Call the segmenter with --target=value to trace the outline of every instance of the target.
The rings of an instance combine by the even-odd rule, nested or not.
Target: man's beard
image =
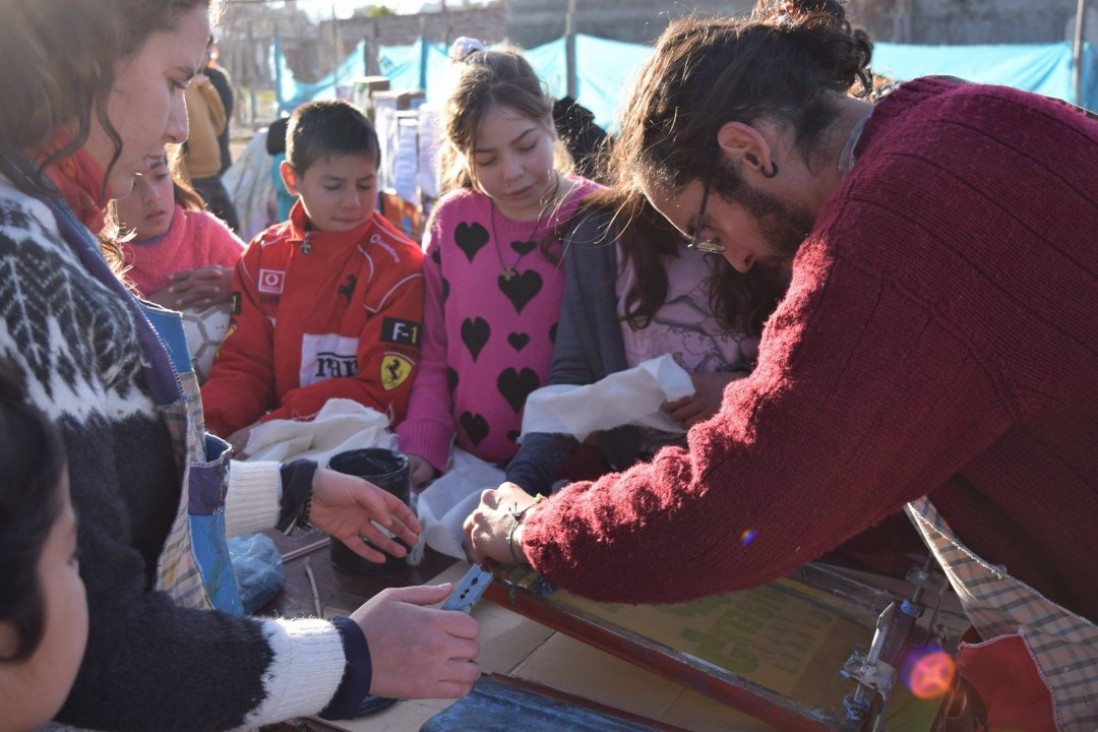
[[[771,256],[757,263],[766,266],[775,266],[791,262],[805,239],[814,227],[815,223],[814,216],[804,209],[793,206],[771,194],[755,188],[745,182],[736,192],[735,199],[750,214],[755,218],[759,231],[771,250]]]

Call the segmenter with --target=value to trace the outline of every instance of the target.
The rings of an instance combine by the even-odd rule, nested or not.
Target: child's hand
[[[690,374],[696,391],[693,395],[673,402],[667,402],[661,408],[685,429],[710,418],[719,410],[723,400],[723,392],[728,383],[745,375],[739,373],[714,372]]]
[[[412,490],[417,491],[423,490],[426,486],[435,476],[435,469],[428,461],[418,455],[408,454],[411,486]]]
[[[232,269],[218,265],[177,272],[172,276],[168,287],[152,295],[149,299],[170,309],[179,310],[190,308],[202,309],[229,301],[232,293]]]
[[[258,422],[238,430],[232,434],[225,438],[234,448],[234,458],[238,460],[247,460],[249,456],[245,451],[251,430],[258,424]]]

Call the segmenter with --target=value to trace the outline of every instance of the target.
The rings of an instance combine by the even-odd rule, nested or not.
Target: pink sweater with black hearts
[[[426,292],[422,353],[406,419],[397,428],[402,451],[424,458],[440,471],[446,469],[451,443],[490,463],[504,464],[515,455],[525,399],[531,392],[547,382],[564,283],[563,268],[544,254],[539,243],[547,242],[550,254],[559,259],[560,249],[552,235],[573,213],[581,197],[598,189],[598,184],[578,177],[569,199],[535,223],[507,219],[484,194],[466,188],[450,193],[438,203],[424,240]],[[504,272],[509,269],[516,273],[508,279]]]

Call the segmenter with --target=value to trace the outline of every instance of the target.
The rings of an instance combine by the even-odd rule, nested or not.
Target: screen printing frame
[[[543,584],[532,570],[509,568],[497,573],[497,579],[484,594],[487,599],[546,626],[690,689],[779,729],[791,732],[848,732],[861,728],[846,718],[841,697],[829,709],[813,707],[700,658],[555,600],[552,593],[540,591]],[[809,562],[786,579],[782,586],[783,592],[820,605],[842,618],[867,627],[864,642],[856,649],[863,652],[869,647],[877,620],[884,608],[903,599],[892,593],[856,580],[826,565]],[[849,691],[853,692],[857,685],[850,680]],[[833,670],[838,677],[840,667]]]

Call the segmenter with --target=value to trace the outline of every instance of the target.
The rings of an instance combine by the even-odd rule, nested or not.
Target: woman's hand
[[[385,562],[385,555],[367,545],[365,540],[395,557],[406,557],[407,549],[395,540],[399,539],[409,546],[415,546],[421,526],[410,507],[398,497],[360,478],[324,468],[318,468],[313,479],[309,522],[317,528],[338,539],[357,554],[373,562]],[[391,533],[392,537],[385,533],[382,528]]]
[[[349,617],[361,627],[369,645],[372,667],[370,693],[379,696],[402,698],[455,698],[468,694],[480,674],[480,666],[475,662],[480,650],[477,640],[480,628],[476,620],[465,613],[433,609],[425,606],[444,601],[452,589],[450,584],[435,586],[389,588],[376,595]]]
[[[721,407],[724,389],[730,382],[744,377],[745,374],[725,372],[692,373],[691,375],[695,390],[694,394],[679,400],[665,403],[661,408],[685,429],[687,429],[697,423],[708,419],[717,413]]]
[[[233,269],[216,265],[178,272],[171,276],[169,286],[148,297],[151,301],[177,311],[190,308],[204,309],[210,306],[228,302],[231,298]]]
[[[526,558],[522,546],[523,524],[518,515],[525,517],[525,511],[538,500],[513,483],[505,482],[496,489],[488,489],[482,492],[480,506],[464,521],[464,528],[467,538],[467,548],[471,547],[472,555],[471,559],[479,564],[486,558],[505,564],[526,563]]]

